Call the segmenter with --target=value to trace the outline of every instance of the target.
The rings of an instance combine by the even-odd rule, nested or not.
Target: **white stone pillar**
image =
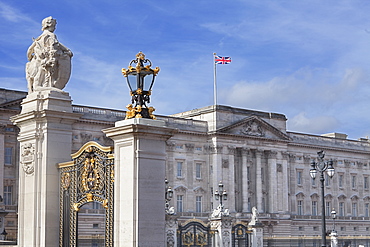
[[[164,246],[169,247],[177,247],[177,233],[178,225],[177,216],[171,215],[166,215],[166,223],[165,236],[166,234],[165,240],[166,242]]]
[[[264,227],[255,225],[256,226],[252,226],[252,232],[251,247],[263,247],[263,228]]]
[[[331,240],[331,247],[337,247],[338,245],[338,236],[337,232],[333,230],[330,234]]]
[[[5,155],[4,156],[5,149],[5,125],[1,126],[0,127],[0,150],[4,151],[2,152],[0,152],[0,178],[2,178],[0,185],[0,195],[4,198],[4,171]],[[1,201],[0,204],[3,204]],[[3,223],[0,223],[1,224],[3,225],[4,221]]]
[[[278,197],[278,193],[277,178],[278,180],[277,171],[277,163],[276,165],[277,152],[275,151],[269,151],[268,154],[268,176],[266,180],[267,183],[268,181],[269,189],[269,198],[268,207],[269,213],[275,213],[278,211],[277,207]]]
[[[115,169],[114,208],[114,246],[149,247],[161,247],[165,246],[165,182],[166,140],[171,137],[174,130],[165,126],[165,122],[160,120],[144,119],[135,118],[116,122],[115,127],[103,130],[106,135],[114,140]]]
[[[242,198],[243,208],[243,212],[247,212],[250,210],[248,206],[249,189],[249,185],[248,176],[249,178],[250,174],[248,174],[248,158],[247,158],[249,151],[247,148],[243,148],[242,151],[242,194],[243,192]]]
[[[288,199],[289,191],[289,186],[288,182],[290,177],[288,169],[288,163],[289,155],[286,151],[281,153],[282,157],[282,163],[280,168],[278,168],[278,180],[279,178],[278,191],[279,204],[278,208],[279,212],[288,213],[289,213],[289,197]]]
[[[256,153],[256,193],[257,207],[259,211],[260,212],[261,212],[263,208],[262,203],[262,196],[263,198],[262,189],[262,185],[263,187],[262,180],[262,170],[261,172],[262,164],[262,160],[261,162],[263,151],[261,150],[256,150],[255,155]]]
[[[228,177],[224,176],[224,191],[225,189],[228,195],[227,200],[227,201],[222,202],[228,206],[224,207],[227,208],[232,212],[236,212],[236,206],[235,181],[235,158],[236,148],[233,146],[229,146],[227,147],[228,153],[228,167],[227,172],[223,170],[223,174],[226,175],[227,173]]]
[[[22,101],[22,110],[20,114],[12,117],[12,121],[21,129],[18,138],[20,145],[19,193],[18,212],[18,246],[37,247],[41,247],[48,246],[53,247],[58,245],[59,240],[59,177],[57,164],[70,159],[72,143],[72,124],[81,116],[72,112],[71,98],[68,93],[60,91],[46,90],[31,93]]]
[[[224,217],[222,216],[218,218],[211,218],[210,221],[210,225],[211,231],[214,231],[214,234],[212,236],[212,246],[215,247],[231,247],[232,235],[232,223],[233,219],[230,217]]]

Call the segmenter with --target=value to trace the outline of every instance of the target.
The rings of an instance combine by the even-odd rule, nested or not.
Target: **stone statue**
[[[49,16],[42,21],[42,30],[43,32],[38,38],[34,39],[32,45],[28,48],[27,55],[29,61],[26,65],[26,77],[28,84],[28,92],[31,93],[35,91],[41,91],[39,90],[54,88],[62,90],[69,80],[71,72],[71,57],[73,56],[72,52],[58,41],[54,31],[56,27],[56,20]]]
[[[259,213],[257,208],[255,207],[253,207],[252,210],[252,217],[250,222],[249,225],[257,225],[255,224],[259,223],[259,218],[258,220]]]

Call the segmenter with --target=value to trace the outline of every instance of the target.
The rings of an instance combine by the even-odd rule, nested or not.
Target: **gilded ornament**
[[[92,202],[93,200],[93,194],[89,193],[87,193],[86,196],[88,202]]]
[[[145,54],[144,53],[140,51],[136,56],[136,58],[141,59],[139,60],[144,60],[145,58]]]
[[[63,189],[66,190],[70,187],[71,180],[70,178],[70,174],[71,173],[67,172],[63,174],[61,180],[61,184]]]
[[[155,76],[159,73],[160,69],[159,67],[155,67],[157,68],[153,69],[154,75]]]
[[[154,119],[155,121],[156,117],[152,114],[155,110],[155,108],[153,107],[149,107],[148,110],[150,118]]]
[[[127,73],[129,72],[124,68],[123,67],[121,71],[125,78],[126,77],[129,75]]]
[[[105,199],[103,202],[103,207],[106,209],[108,209],[108,199]]]
[[[85,192],[98,189],[100,182],[100,176],[96,167],[95,166],[95,160],[96,159],[87,157],[85,160],[83,168],[82,176],[82,180],[81,180],[84,193]]]
[[[74,203],[73,205],[73,209],[77,212],[80,210],[79,205],[81,204],[77,203]]]

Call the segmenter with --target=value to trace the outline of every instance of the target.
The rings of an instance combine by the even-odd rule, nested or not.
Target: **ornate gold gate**
[[[89,217],[96,222],[97,217],[94,218],[94,213],[101,211],[105,217],[105,221],[101,222],[103,225],[104,235],[96,234],[98,229],[99,224],[93,224],[94,233],[89,234],[92,236],[90,246],[102,246],[109,247],[113,246],[113,196],[114,170],[113,147],[104,147],[95,142],[88,142],[77,152],[71,155],[74,161],[59,164],[60,182],[60,230],[59,247],[69,247],[84,246],[83,242],[79,243],[78,237],[79,225],[78,219],[80,209],[89,203],[94,206],[90,209],[93,217]]]

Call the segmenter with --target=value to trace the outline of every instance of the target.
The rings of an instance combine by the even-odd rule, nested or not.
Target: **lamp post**
[[[314,179],[316,178],[317,171],[321,172],[320,173],[321,190],[322,204],[322,217],[321,221],[322,227],[322,247],[326,247],[326,232],[325,213],[325,206],[324,183],[325,179],[324,177],[324,173],[326,170],[328,175],[331,179],[334,175],[334,171],[335,172],[333,165],[333,160],[325,161],[324,160],[325,155],[324,151],[320,151],[316,154],[318,154],[318,162],[312,161],[311,166],[310,172],[310,176]]]
[[[334,208],[333,208],[331,212],[332,220],[333,218],[333,232],[335,232],[335,226],[336,212]]]
[[[333,229],[330,235],[331,237],[331,247],[337,247],[338,243],[337,236],[338,238],[338,235],[335,229],[335,225],[336,213],[335,209],[333,208],[331,212],[331,214],[333,221]]]
[[[171,200],[173,196],[173,191],[171,187],[167,185],[169,183],[166,177],[165,180],[165,210],[166,214],[174,214],[172,207],[171,209],[169,203]]]
[[[129,65],[128,69],[122,68],[122,73],[124,77],[126,77],[132,100],[131,104],[127,105],[128,110],[126,114],[126,119],[135,118],[146,118],[155,119],[155,116],[153,115],[154,107],[147,107],[146,103],[150,103],[150,97],[155,78],[161,68],[157,67],[154,69],[151,68],[152,64],[150,60],[145,58],[145,53],[140,52],[136,55],[136,59],[132,60]]]
[[[224,184],[223,186],[222,181],[220,181],[220,183],[218,185],[219,189],[215,191],[214,195],[216,200],[220,200],[220,203],[221,211],[223,211],[223,205],[222,200],[227,200],[227,193],[225,189],[224,191]]]

